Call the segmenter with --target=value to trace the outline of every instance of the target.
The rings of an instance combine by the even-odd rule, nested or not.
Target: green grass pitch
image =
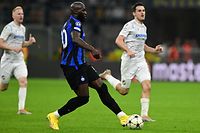
[[[152,82],[152,91],[150,107],[150,116],[157,121],[155,122],[145,124],[142,130],[130,130],[130,129],[121,127],[117,118],[111,111],[102,104],[95,90],[90,89],[90,100],[88,104],[61,118],[60,121],[60,128],[59,133],[130,133],[134,132],[141,133],[200,133],[200,83],[193,83],[161,82]],[[46,118],[47,114],[59,108],[67,102],[70,98],[75,96],[64,79],[29,79],[29,83],[26,106],[33,114],[28,116],[22,115],[17,115],[18,85],[16,80],[11,80],[10,85],[8,90],[4,92],[0,92],[0,133],[49,133],[56,132],[49,128],[49,124]],[[107,83],[111,94],[123,110],[128,114],[132,114],[136,113],[139,114],[140,110],[140,98],[141,88],[139,84],[137,83],[132,84],[131,89],[128,95],[122,96],[112,89],[112,87]]]

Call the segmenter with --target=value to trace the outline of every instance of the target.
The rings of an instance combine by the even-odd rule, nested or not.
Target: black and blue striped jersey
[[[71,66],[77,68],[81,65],[85,63],[85,49],[81,48],[79,45],[75,44],[76,43],[72,41],[72,37],[71,32],[75,30],[75,31],[80,32],[80,39],[81,37],[84,41],[85,39],[85,34],[82,28],[82,25],[80,21],[73,16],[71,15],[70,17],[65,23],[61,31],[62,48],[61,55],[61,65],[67,66]]]

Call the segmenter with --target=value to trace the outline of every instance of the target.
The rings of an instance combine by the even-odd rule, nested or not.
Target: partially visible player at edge
[[[132,78],[135,77],[141,83],[142,89],[142,93],[140,101],[141,103],[141,115],[143,119],[143,121],[154,121],[154,120],[150,118],[148,114],[150,98],[151,84],[151,78],[148,66],[145,57],[145,52],[148,52],[157,54],[163,51],[163,48],[159,45],[158,45],[154,48],[148,46],[145,42],[147,38],[146,27],[143,22],[144,22],[145,18],[145,8],[143,4],[143,3],[138,2],[132,6],[134,19],[126,23],[124,26],[116,39],[116,43],[118,47],[122,49],[124,51],[121,58],[121,83],[118,79],[114,78],[111,74],[111,72],[109,69],[104,71],[100,76],[102,79],[106,79],[120,94],[125,95],[128,93]]]
[[[58,121],[59,123],[59,118],[71,112],[87,103],[89,100],[89,87],[94,88],[97,92],[103,104],[108,107],[111,111],[115,113],[119,119],[122,126],[125,126],[127,121],[128,117],[120,108],[113,98],[111,96],[108,91],[106,84],[104,84],[94,68],[90,65],[86,63],[85,58],[85,50],[90,51],[97,60],[101,58],[100,52],[91,45],[85,42],[85,34],[82,25],[86,18],[87,13],[85,6],[82,2],[75,2],[71,4],[71,15],[64,25],[61,32],[62,42],[61,63],[61,67],[63,71],[64,75],[70,86],[77,96],[69,100],[64,106],[57,110],[53,112],[48,114],[47,117],[50,123],[50,127],[55,130],[59,130]]]
[[[25,28],[22,24],[23,23],[24,15],[23,8],[20,6],[16,6],[12,11],[12,15],[13,21],[8,24],[4,27],[2,32],[0,36],[0,48],[5,50],[1,59],[1,64],[0,85],[0,90],[3,91],[7,89],[9,84],[9,80],[13,74],[18,81],[19,85],[18,99],[19,97],[18,106],[18,110],[17,114],[31,114],[31,112],[29,112],[25,109],[25,105],[27,90],[27,77],[28,73],[27,71],[27,67],[25,63],[22,51],[22,47],[27,47],[35,43],[36,41],[34,37],[30,34],[29,39],[28,41],[25,41],[25,33],[26,29]]]

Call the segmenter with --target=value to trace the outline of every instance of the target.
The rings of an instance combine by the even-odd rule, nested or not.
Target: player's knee
[[[8,85],[6,84],[0,84],[0,91],[4,91],[8,89]]]
[[[19,83],[20,87],[26,87],[27,85],[27,79],[25,78],[21,78],[23,79],[19,79]]]
[[[81,105],[87,104],[89,101],[89,96],[80,96],[79,98],[79,102],[83,104]]]
[[[122,88],[118,90],[121,95],[123,95],[123,96],[128,94],[129,90],[129,88]]]
[[[102,80],[100,78],[92,82],[92,86],[90,86],[96,89],[97,87],[97,89],[102,87],[103,83],[104,84]]]
[[[142,86],[143,90],[148,91],[148,92],[151,91],[151,83],[149,82],[145,82],[147,83],[143,83]]]
[[[0,91],[6,91],[8,89],[6,88],[0,88]]]

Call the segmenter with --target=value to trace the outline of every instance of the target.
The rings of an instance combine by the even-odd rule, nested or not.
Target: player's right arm
[[[126,38],[122,35],[120,35],[116,38],[115,42],[119,48],[121,48],[123,51],[127,52],[128,56],[133,57],[135,56],[135,53],[133,51],[129,50],[129,49],[126,45],[124,39]]]
[[[127,53],[129,57],[134,57],[135,55],[134,51],[132,51],[128,48],[126,44],[125,39],[128,35],[130,32],[130,30],[132,27],[130,22],[129,22],[125,24],[119,34],[115,41],[115,42],[119,48],[120,48]]]
[[[19,52],[23,49],[19,48],[16,48],[9,46],[1,37],[0,40],[0,47],[1,49],[14,51],[18,53]]]
[[[0,48],[5,50],[9,50],[17,52],[19,52],[23,49],[21,48],[15,48],[8,45],[5,40],[8,38],[11,33],[12,30],[10,26],[6,25],[8,26],[5,26],[0,36]]]
[[[92,52],[93,55],[97,57],[99,56],[100,59],[101,57],[100,52],[91,45],[86,42],[81,38],[80,37],[80,32],[74,30],[74,32],[73,30],[71,34],[72,36],[72,41],[79,45],[81,47],[91,52]]]

